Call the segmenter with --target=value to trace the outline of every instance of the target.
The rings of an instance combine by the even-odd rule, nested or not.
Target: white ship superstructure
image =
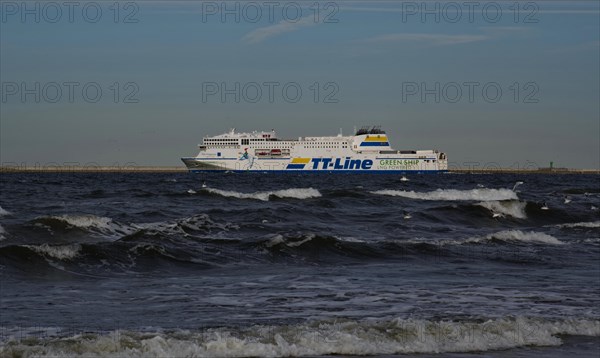
[[[447,171],[448,165],[446,154],[435,150],[392,150],[386,133],[377,127],[363,127],[352,136],[347,136],[303,137],[293,140],[279,139],[275,131],[255,131],[248,133],[237,132],[233,129],[221,135],[205,137],[199,147],[200,151],[196,157],[187,157],[181,159],[191,172],[212,171],[268,171],[291,172],[352,172],[371,173],[382,172],[407,173],[412,172],[423,173],[442,172]]]

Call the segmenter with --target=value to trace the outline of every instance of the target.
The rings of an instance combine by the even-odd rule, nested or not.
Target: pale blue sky
[[[336,134],[341,126],[349,134],[355,125],[380,124],[388,131],[394,147],[401,149],[439,149],[445,151],[454,165],[462,166],[465,162],[494,163],[504,166],[524,166],[531,162],[547,167],[549,160],[562,167],[600,168],[599,48],[599,3],[595,1],[550,1],[520,2],[518,10],[512,2],[478,2],[472,14],[464,2],[427,2],[428,9],[440,8],[438,22],[432,13],[422,19],[421,2],[338,1],[326,2],[280,1],[271,20],[263,1],[257,1],[263,13],[257,22],[247,3],[241,2],[239,23],[232,14],[223,19],[211,6],[223,3],[193,1],[171,2],[152,1],[120,2],[118,15],[112,1],[92,3],[85,18],[81,11],[88,2],[81,2],[70,21],[67,7],[55,24],[56,10],[41,1],[39,23],[31,13],[22,18],[21,2],[2,2],[0,25],[0,66],[1,92],[0,153],[2,163],[78,163],[160,165],[180,165],[179,157],[194,155],[203,135],[220,133],[232,127],[244,130],[276,128],[283,137]],[[210,82],[232,88],[258,82],[264,92],[255,104],[242,95],[238,104],[232,95],[203,94]],[[285,100],[281,88],[289,83],[302,89],[302,96],[295,104]],[[437,84],[448,91],[437,104],[433,94],[421,101],[422,84],[431,89]],[[97,103],[87,103],[81,89],[88,83],[88,100],[98,86],[103,92]],[[34,92],[36,82],[40,84],[40,104],[31,93],[22,100],[22,83]],[[277,82],[272,103],[263,82]],[[465,82],[477,82],[470,102]],[[52,83],[58,83],[63,93],[55,104],[49,101],[58,98]],[[76,82],[71,102],[65,82]],[[503,93],[496,103],[489,102],[498,86]],[[103,11],[97,22],[92,22],[96,4]],[[123,103],[127,94],[131,94],[138,103]],[[503,16],[495,23],[493,17],[499,7]],[[302,16],[295,20],[296,3],[302,10]],[[456,83],[462,88],[462,96],[457,98]],[[327,93],[336,101],[324,104]],[[123,23],[127,14],[137,22]],[[290,17],[281,17],[284,4]],[[250,84],[247,98],[256,95]],[[487,99],[481,91],[484,86],[489,90]],[[315,103],[315,82],[320,88]],[[455,21],[459,9],[463,16]],[[318,7],[319,19],[313,17]]]

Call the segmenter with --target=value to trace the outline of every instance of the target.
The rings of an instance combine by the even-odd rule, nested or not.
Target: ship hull
[[[220,172],[225,173],[247,173],[251,172],[256,173],[271,173],[288,174],[292,173],[303,174],[318,174],[322,173],[325,174],[329,173],[344,174],[395,174],[405,175],[408,174],[440,174],[447,173],[449,170],[417,170],[413,171],[401,170],[338,170],[335,171],[331,170],[298,170],[294,171],[284,170],[211,170],[193,169],[189,169],[189,172],[194,173],[216,173]]]
[[[245,159],[241,160],[236,158],[201,158],[192,157],[181,159],[190,172],[198,173],[205,172],[265,172],[288,173],[363,173],[386,174],[406,174],[413,173],[434,174],[447,172],[447,168],[442,168],[438,165],[428,160],[412,158],[387,158],[383,157],[363,158],[298,158],[276,159]]]

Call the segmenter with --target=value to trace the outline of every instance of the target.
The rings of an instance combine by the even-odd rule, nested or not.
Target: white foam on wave
[[[335,355],[374,355],[459,352],[482,352],[528,346],[559,346],[562,342],[558,335],[564,334],[571,335],[600,336],[600,321],[591,319],[564,319],[552,320],[537,318],[518,317],[514,318],[502,318],[480,322],[433,321],[410,319],[398,319],[371,321],[312,322],[295,325],[267,326],[254,326],[238,330],[223,328],[214,328],[203,331],[147,332],[117,331],[101,334],[86,334],[61,338],[39,335],[20,341],[21,337],[11,337],[5,344],[0,346],[0,356],[61,356],[80,357],[84,356],[123,357],[173,356],[181,357],[252,357]]]
[[[40,254],[45,256],[49,256],[61,260],[70,260],[74,258],[79,255],[81,249],[81,245],[77,244],[63,245],[52,245],[44,244],[40,245],[22,245]]]
[[[518,196],[514,191],[507,189],[489,189],[484,188],[480,189],[463,190],[449,189],[439,189],[429,192],[421,192],[397,190],[380,190],[372,192],[373,194],[404,197],[414,199],[444,201],[487,201],[510,200],[518,200]]]
[[[220,231],[225,231],[238,230],[240,225],[230,222],[221,223],[213,221],[206,213],[189,217],[186,217],[172,221],[164,221],[144,223],[139,223],[131,224],[131,230],[147,230],[177,235],[187,235],[184,229],[188,229],[196,231],[202,231],[206,230],[211,231],[215,230]]]
[[[295,240],[287,238],[280,234],[275,234],[277,235],[272,236],[266,244],[267,247],[272,247],[280,244],[284,244],[289,247],[298,247],[305,243],[309,242],[317,236],[313,233],[309,233],[300,240],[295,241]]]
[[[343,241],[341,242],[356,243],[365,243],[368,241],[354,237],[347,236],[345,237],[338,236],[334,236],[336,240]]]
[[[506,230],[486,235],[482,237],[475,237],[467,239],[463,242],[471,243],[476,242],[481,242],[485,241],[496,240],[517,242],[540,243],[545,244],[560,245],[564,243],[558,239],[550,235],[544,233],[531,231],[532,232],[526,232],[519,230]]]
[[[276,234],[270,237],[266,243],[266,247],[272,247],[280,244],[284,244],[289,247],[298,247],[312,240],[318,236],[313,233],[308,233],[299,238],[288,238],[280,234]],[[353,237],[348,237],[334,236],[334,239],[341,242],[354,243],[364,243],[367,241]]]
[[[127,225],[115,222],[110,218],[88,214],[66,214],[62,215],[38,217],[37,220],[41,220],[45,219],[56,220],[64,223],[71,227],[87,230],[94,233],[110,237],[119,237],[123,235],[131,234],[139,229],[133,225]],[[37,223],[37,225],[45,226],[45,223]]]
[[[65,222],[66,223],[71,226],[81,228],[86,228],[111,229],[112,219],[110,218],[84,214],[80,215],[72,215],[64,214],[66,215],[50,216],[46,218],[48,218]]]
[[[596,244],[600,243],[600,238],[588,238],[584,239],[576,240],[575,242],[583,243],[587,243]]]
[[[4,209],[0,206],[0,217],[8,215],[12,214],[10,212]]]
[[[482,236],[478,236],[459,239],[445,239],[433,240],[422,238],[418,238],[406,241],[410,243],[431,243],[442,246],[445,245],[453,245],[474,244],[472,243],[483,244],[495,240],[507,242],[518,242],[540,244],[561,245],[565,243],[552,236],[544,233],[531,231],[530,232],[526,232],[519,230],[505,230]]]
[[[600,228],[600,221],[596,221],[594,222],[587,222],[571,223],[555,225],[558,227],[561,228]]]
[[[0,241],[5,240],[6,238],[5,233],[6,235],[6,230],[0,224]],[[4,216],[11,215],[11,213],[0,206],[0,217]]]
[[[240,226],[232,222],[228,222],[222,223],[216,222],[210,218],[208,214],[201,214],[195,216],[178,219],[174,224],[175,227],[192,229],[197,231],[204,230],[215,230],[224,231],[239,230]]]
[[[322,196],[318,190],[313,188],[293,188],[274,191],[269,191],[250,193],[245,193],[211,188],[207,188],[203,190],[226,197],[233,197],[243,199],[253,199],[265,201],[269,200],[270,196],[275,196],[281,198],[287,198],[304,199],[320,197]]]
[[[486,201],[477,203],[476,205],[481,206],[491,211],[491,212],[500,214],[502,216],[510,216],[521,219],[526,219],[527,217],[525,210],[527,203],[516,200],[504,200],[502,201]]]
[[[282,234],[277,234],[270,238],[269,240],[266,244],[267,247],[272,247],[281,244],[285,243],[285,240]]]

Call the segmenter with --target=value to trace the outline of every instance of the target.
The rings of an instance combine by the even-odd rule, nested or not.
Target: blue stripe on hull
[[[306,164],[288,164],[286,168],[287,169],[292,169],[296,170],[297,169],[301,170],[305,168]]]
[[[362,142],[360,145],[361,147],[366,146],[389,146],[389,142]]]
[[[352,173],[359,174],[439,174],[448,172],[448,170],[206,170],[190,169],[189,171],[193,173],[215,173],[220,172],[249,173],[285,173],[320,174],[324,173],[328,174],[335,173],[341,173],[348,174]]]

